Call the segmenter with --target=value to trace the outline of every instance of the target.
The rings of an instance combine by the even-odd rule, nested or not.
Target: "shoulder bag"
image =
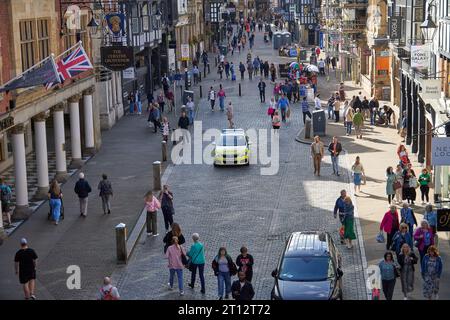
[[[204,248],[202,247],[198,252],[194,258],[190,258],[188,259],[186,264],[185,266],[188,270],[192,272],[193,270],[193,263],[192,261],[196,259],[203,250]]]

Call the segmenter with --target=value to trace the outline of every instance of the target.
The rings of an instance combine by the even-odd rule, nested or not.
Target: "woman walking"
[[[401,166],[399,165],[397,165],[395,173],[396,176],[395,179],[393,186],[395,193],[395,197],[397,204],[401,204],[402,203],[403,195],[402,188],[403,190],[403,170]]]
[[[362,139],[362,129],[364,122],[364,118],[358,107],[356,110],[356,112],[353,117],[353,121],[355,129],[356,138]]]
[[[356,194],[357,190],[359,192],[361,192],[360,185],[361,187],[362,176],[364,179],[365,180],[366,179],[363,166],[360,161],[360,157],[358,155],[351,169],[353,174],[353,179],[355,191]]]
[[[221,111],[224,111],[225,107],[225,99],[226,95],[224,90],[221,84],[220,87],[220,88],[217,94],[217,95],[219,99],[219,106]]]
[[[230,129],[234,128],[234,121],[233,123],[234,111],[233,106],[231,101],[230,101],[226,109],[226,111],[229,127]]]
[[[173,221],[174,210],[173,203],[173,193],[169,190],[169,186],[168,185],[164,185],[162,190],[159,195],[159,201],[160,201],[164,219],[165,229],[166,233],[168,232],[170,225],[171,227],[174,222]]]
[[[168,248],[172,243],[172,239],[173,237],[177,237],[178,238],[178,242],[181,246],[185,243],[185,239],[182,233],[181,228],[179,224],[174,222],[171,226],[171,231],[167,232],[163,240],[164,244],[165,242],[164,248],[164,252],[166,252]]]
[[[410,162],[406,148],[402,143],[398,148],[397,150],[397,154],[399,158],[400,163],[399,163],[404,169]]]
[[[393,241],[393,237],[399,229],[399,219],[397,209],[395,205],[391,205],[390,210],[386,212],[381,222],[380,227],[380,232],[384,230],[387,234],[386,250],[390,250]]]
[[[111,183],[108,179],[106,174],[102,174],[102,180],[99,182],[98,189],[100,192],[99,194],[102,200],[102,207],[105,215],[106,214],[111,214],[110,207],[111,209],[110,200],[113,195],[113,191]]]
[[[351,135],[352,130],[353,120],[354,115],[353,108],[349,107],[346,112],[345,115],[346,130],[346,134],[347,136]]]
[[[398,257],[398,262],[401,268],[400,275],[402,290],[404,296],[404,300],[408,300],[409,296],[414,290],[414,275],[415,269],[414,265],[417,264],[418,260],[417,256],[414,253],[409,245],[405,243],[401,246],[401,251]]]
[[[351,198],[347,196],[344,201],[344,215],[343,219],[344,231],[344,238],[347,244],[347,249],[353,249],[352,240],[356,239],[356,236],[354,230],[354,206],[353,206]]]
[[[162,115],[164,113],[165,99],[165,97],[163,91],[160,91],[160,93],[157,98],[157,102],[159,106],[159,109]]]
[[[218,280],[218,297],[221,301],[225,295],[225,299],[228,299],[231,292],[231,276],[235,276],[237,272],[237,268],[232,259],[228,254],[225,247],[221,247],[217,255],[214,259],[212,263],[212,268],[214,271],[214,273]]]
[[[166,252],[166,256],[168,260],[169,276],[169,282],[168,284],[169,290],[173,290],[174,275],[177,274],[177,276],[179,291],[180,296],[184,295],[183,286],[183,269],[184,267],[183,260],[185,260],[186,254],[185,249],[180,245],[178,241],[178,237],[174,236],[172,239],[172,245],[169,246]]]
[[[272,95],[269,105],[268,110],[267,112],[269,116],[270,115],[273,120],[274,111],[275,112],[277,108],[277,105],[275,101],[275,99]]]
[[[399,257],[401,250],[402,246],[406,243],[407,244],[411,247],[413,247],[413,238],[409,232],[408,229],[408,225],[404,223],[401,223],[399,229],[393,237],[392,242],[391,250],[395,251],[397,258]]]
[[[281,92],[281,85],[277,83],[274,87],[273,92],[275,98],[275,102],[278,102]]]
[[[394,183],[396,179],[396,175],[393,171],[393,167],[389,166],[386,171],[386,192],[388,199],[388,203],[391,204],[391,202],[394,198],[395,192],[394,187]]]
[[[417,179],[414,171],[411,167],[411,164],[408,164],[406,169],[404,170],[403,177],[404,184],[403,185],[403,196],[404,200],[407,200],[407,202],[413,204],[416,199],[416,189],[418,185]]]
[[[157,198],[153,195],[152,191],[149,191],[145,196],[145,208],[147,213],[146,216],[146,224],[147,236],[153,235],[154,236],[158,236],[157,229],[157,210],[161,207],[160,203]]]
[[[425,298],[431,300],[433,299],[438,300],[439,286],[440,278],[442,273],[443,265],[442,260],[436,247],[433,245],[428,248],[427,253],[424,257],[422,261],[422,276],[424,281],[423,286],[423,294]]]
[[[199,240],[199,233],[193,233],[192,238],[194,243],[191,245],[190,249],[187,253],[187,255],[190,259],[191,263],[191,281],[188,286],[193,289],[195,284],[197,268],[198,268],[201,287],[201,293],[205,295],[205,281],[204,277],[205,255],[204,246]]]
[[[252,255],[248,254],[248,249],[245,247],[241,247],[240,252],[241,253],[236,259],[236,264],[239,268],[238,267],[238,272],[244,272],[246,277],[246,281],[250,282],[252,281],[253,273],[253,269],[254,259]]]
[[[162,125],[161,126],[163,138],[164,141],[168,142],[168,140],[170,132],[170,127],[169,122],[167,117],[163,117]]]
[[[280,129],[281,123],[281,121],[278,110],[275,110],[272,119],[272,126],[276,133]]]
[[[386,300],[392,300],[393,295],[396,282],[396,278],[399,272],[399,266],[394,261],[393,254],[389,251],[384,254],[384,258],[379,264],[380,271],[381,275],[382,285],[383,292]]]
[[[59,185],[57,181],[53,180],[50,186],[50,189],[48,193],[49,200],[51,209],[52,217],[54,221],[54,225],[58,225],[60,219],[61,213],[62,197],[62,193]],[[0,218],[2,218],[1,216],[0,214]]]
[[[421,225],[419,228],[417,228],[414,234],[414,239],[416,242],[416,247],[418,248],[420,259],[421,264],[422,266],[423,259],[428,250],[430,246],[434,245],[434,234],[427,220],[422,220]]]
[[[426,199],[426,203],[429,203],[429,189],[430,189],[429,185],[431,182],[431,176],[427,169],[425,168],[424,168],[419,176],[418,183],[419,181],[421,194],[422,205],[424,205]]]
[[[273,63],[270,65],[270,69],[269,69],[271,77],[271,82],[274,83],[276,79],[276,69],[274,64]]]

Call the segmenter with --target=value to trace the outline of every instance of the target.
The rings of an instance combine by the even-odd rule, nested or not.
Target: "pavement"
[[[205,273],[206,281],[206,296],[200,295],[198,282],[194,291],[186,287],[184,299],[217,299],[217,282],[210,265],[220,246],[226,246],[231,256],[235,259],[241,246],[246,245],[255,259],[253,282],[257,299],[269,299],[273,283],[271,272],[276,266],[286,240],[291,232],[302,230],[320,230],[330,232],[343,256],[344,274],[344,299],[367,299],[363,266],[359,241],[351,251],[339,244],[338,235],[339,222],[333,218],[332,210],[340,189],[349,188],[349,175],[344,175],[339,178],[324,173],[331,170],[331,163],[326,160],[323,178],[313,176],[309,147],[297,143],[294,138],[302,125],[300,104],[296,104],[293,108],[291,119],[280,130],[280,161],[278,174],[271,176],[260,175],[261,163],[244,167],[232,167],[218,168],[205,164],[171,164],[164,177],[174,193],[175,221],[179,223],[187,242],[186,249],[192,243],[190,234],[197,232],[205,245],[206,259]],[[144,234],[140,239],[128,264],[117,268],[112,277],[124,299],[180,299],[177,291],[167,291],[168,274],[167,263],[163,253],[163,236],[149,238]],[[259,76],[250,81],[246,79],[241,82],[243,96],[238,97],[237,83],[226,80],[212,82],[217,91],[219,83],[223,83],[227,96],[226,102],[233,101],[235,128],[252,129],[270,129],[270,118],[265,114],[273,87],[267,79],[266,104],[260,104],[257,86]],[[204,98],[200,102],[197,120],[202,121],[203,131],[212,128],[222,129],[227,127],[226,115],[219,111],[211,112],[208,101]],[[276,52],[262,42],[262,35],[257,34],[256,45],[252,53],[269,62],[290,61],[285,58],[280,58]],[[240,55],[228,56],[235,65],[246,59],[247,50]],[[184,283],[187,287],[189,273],[184,271]],[[161,234],[163,223],[161,214],[158,225]],[[348,173],[345,160],[343,172]],[[325,184],[330,192],[324,192]]]
[[[356,201],[363,234],[363,241],[368,265],[378,265],[385,252],[385,244],[377,243],[375,239],[379,231],[379,226],[384,214],[388,209],[388,205],[386,193],[385,174],[387,166],[395,166],[398,162],[396,151],[402,140],[395,127],[372,126],[366,122],[363,131],[363,139],[356,139],[355,135],[347,136],[342,122],[336,123],[332,120],[328,120],[326,137],[321,139],[328,144],[333,136],[337,136],[346,152],[350,161],[354,162],[355,157],[360,156],[367,178],[367,184],[361,187],[361,193],[356,194]],[[439,232],[439,249],[444,265],[440,286],[440,297],[448,299],[450,295],[450,270],[445,267],[449,261],[450,243],[448,233]],[[330,77],[330,81],[326,82],[322,77],[319,81],[319,87],[323,98],[328,98],[332,90],[336,90],[339,83],[334,77]],[[423,299],[422,290],[422,280],[418,267],[415,276],[415,289],[410,298],[416,300]],[[359,87],[348,81],[345,82],[347,97],[355,95],[360,91],[369,98],[369,94]],[[424,207],[421,203],[419,190],[417,190],[417,198],[416,205],[412,206],[419,224],[423,217]],[[416,173],[420,172],[423,167],[409,149],[411,160]],[[397,281],[393,299],[398,300],[403,299],[400,281]],[[310,144],[313,140],[304,138],[304,131],[298,134],[300,142]],[[398,119],[399,112],[398,108],[385,101],[380,101],[380,105],[386,103],[392,106]],[[430,201],[432,199],[434,189],[430,189]],[[322,101],[325,106],[326,101]]]

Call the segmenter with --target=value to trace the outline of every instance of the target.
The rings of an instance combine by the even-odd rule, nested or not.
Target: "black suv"
[[[318,231],[314,232],[295,232],[291,234],[286,243],[286,246],[280,260],[277,268],[271,273],[275,279],[275,283],[271,293],[271,300],[333,300],[337,299],[342,300],[342,282],[341,257],[329,233]]]

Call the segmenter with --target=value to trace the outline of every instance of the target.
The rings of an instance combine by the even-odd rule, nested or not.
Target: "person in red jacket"
[[[390,205],[390,210],[386,212],[381,222],[380,227],[380,231],[385,231],[387,234],[387,238],[386,249],[389,250],[392,244],[393,237],[399,229],[399,217],[396,206],[394,205]]]

